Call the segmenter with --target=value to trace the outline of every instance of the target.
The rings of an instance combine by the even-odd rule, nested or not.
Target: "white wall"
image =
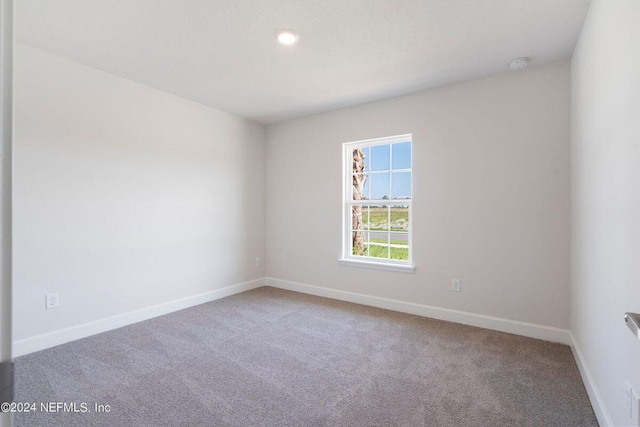
[[[14,341],[263,277],[263,267],[255,267],[255,257],[264,255],[264,127],[235,116],[18,44],[16,62],[14,246]],[[60,308],[44,310],[44,295],[49,292],[60,292]]]
[[[629,380],[640,393],[640,341],[632,335],[623,322],[624,311],[640,311],[640,3],[636,0],[594,0],[572,60],[572,312],[572,330],[611,420],[616,425],[631,425],[624,406],[624,381]]]
[[[318,115],[267,127],[267,190],[266,194],[267,276],[319,286],[563,328],[569,328],[570,180],[570,68],[567,61],[515,73],[511,72],[461,84]],[[408,133],[414,134],[414,257],[416,268],[414,275],[340,266],[341,244],[341,144],[345,142]],[[451,278],[462,279],[462,293],[450,291]]]

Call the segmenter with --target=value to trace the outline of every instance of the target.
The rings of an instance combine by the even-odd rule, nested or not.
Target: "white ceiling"
[[[569,57],[572,53],[589,5],[587,0],[20,0],[16,4],[17,38],[19,42],[234,114],[264,123],[271,123],[476,78],[507,70],[508,62],[515,57],[530,56],[533,66]],[[298,30],[300,42],[292,47],[279,46],[274,36],[275,30],[283,27]]]

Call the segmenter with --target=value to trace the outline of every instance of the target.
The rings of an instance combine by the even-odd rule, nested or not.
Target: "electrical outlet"
[[[56,293],[45,294],[45,307],[46,309],[50,309],[57,308],[59,305],[59,295],[60,294]]]
[[[259,257],[257,257],[255,263],[256,266],[260,266],[261,264],[261,258]]]
[[[630,425],[636,427],[640,427],[640,396],[638,392],[634,391],[629,382],[630,381],[625,381],[625,408],[627,412],[627,415],[631,421]]]
[[[452,291],[456,292],[460,292],[461,290],[461,280],[459,279],[452,279],[451,288]]]

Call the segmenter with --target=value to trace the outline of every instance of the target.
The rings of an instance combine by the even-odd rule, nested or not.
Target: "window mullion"
[[[391,213],[390,215],[391,210],[391,206],[389,204],[387,207],[388,222],[387,223],[387,253],[387,258],[390,259],[390,240],[391,220]]]

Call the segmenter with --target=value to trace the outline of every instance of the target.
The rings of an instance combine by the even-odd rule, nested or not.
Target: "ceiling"
[[[21,0],[16,2],[16,29],[18,42],[187,98],[212,107],[266,124],[432,88],[506,71],[510,60],[522,56],[532,57],[532,66],[556,61],[571,56],[589,5],[589,0]],[[300,34],[300,42],[292,47],[277,44],[274,34],[278,28],[293,28]]]

